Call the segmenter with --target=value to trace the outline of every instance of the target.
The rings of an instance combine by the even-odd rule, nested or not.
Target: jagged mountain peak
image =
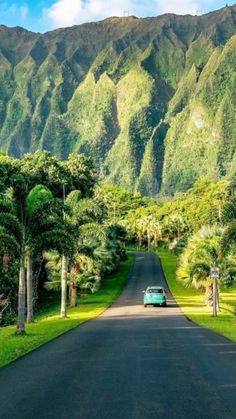
[[[0,27],[0,149],[18,157],[29,151],[45,149],[64,159],[71,152],[84,153],[91,156],[104,179],[147,194],[154,194],[161,190],[169,193],[188,188],[199,175],[220,176],[230,173],[236,169],[235,87],[236,23],[236,6],[231,6],[200,16],[166,14],[158,17],[138,18],[134,16],[124,17],[113,17],[97,22],[59,29],[43,34],[36,34],[21,28]]]

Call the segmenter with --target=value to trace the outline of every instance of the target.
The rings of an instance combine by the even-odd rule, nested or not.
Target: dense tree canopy
[[[24,316],[27,311],[27,321],[32,321],[34,312],[38,304],[42,302],[42,291],[46,285],[46,290],[62,290],[62,302],[61,315],[66,316],[67,294],[69,297],[71,306],[77,305],[78,294],[97,290],[103,277],[114,270],[125,255],[125,242],[155,250],[160,246],[166,246],[180,256],[178,278],[186,284],[204,289],[210,281],[209,272],[211,265],[216,264],[221,268],[221,286],[229,286],[235,279],[236,230],[235,193],[235,175],[231,180],[223,179],[219,180],[203,178],[199,180],[185,193],[178,193],[172,198],[160,195],[154,199],[131,193],[122,188],[111,185],[99,185],[96,173],[90,159],[80,156],[70,155],[68,160],[60,161],[46,152],[39,151],[18,160],[0,154],[1,189],[0,194],[0,315],[3,323],[15,318],[17,310],[16,292],[18,286],[18,330],[24,332]]]
[[[1,274],[0,289],[0,313],[2,322],[8,322],[16,316],[18,306],[18,333],[24,333],[25,315],[27,311],[27,321],[33,321],[33,313],[39,289],[45,282],[50,283],[51,278],[55,278],[55,273],[60,265],[59,281],[58,285],[62,284],[62,303],[64,316],[66,315],[67,293],[67,287],[70,283],[70,297],[77,288],[91,290],[97,289],[102,278],[105,274],[115,269],[124,255],[122,242],[124,234],[118,227],[112,227],[111,222],[107,217],[107,210],[102,199],[94,195],[94,190],[97,183],[97,176],[93,166],[91,160],[79,155],[70,155],[67,161],[60,161],[46,152],[39,151],[33,154],[26,154],[20,161],[3,155],[0,156],[0,171],[1,175],[0,196],[0,267]],[[43,268],[43,275],[40,282],[35,279],[39,276],[36,269],[51,265],[50,270]],[[59,258],[60,263],[49,264],[54,258]],[[77,297],[75,292],[72,304],[76,304]],[[15,299],[18,287],[18,304]]]

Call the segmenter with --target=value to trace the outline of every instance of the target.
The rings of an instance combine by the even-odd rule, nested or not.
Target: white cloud
[[[111,16],[122,16],[124,12],[129,6],[131,2],[126,0],[119,0],[112,4],[111,0],[89,0],[85,1],[81,0],[57,0],[49,9],[44,9],[43,13],[45,18],[50,21],[53,27],[62,27],[69,26],[83,22],[96,20],[105,18]]]
[[[0,8],[1,18],[3,19],[7,19],[9,18],[14,19],[18,18],[19,19],[24,20],[28,17],[29,11],[27,4],[23,3],[15,2],[13,3],[4,2],[0,4]]]
[[[114,0],[56,0],[50,7],[43,10],[43,15],[46,22],[53,28],[71,26],[75,24],[103,19],[112,16],[123,16],[125,11],[129,11],[129,14],[135,15],[139,17],[144,16],[156,15],[170,12],[180,14],[195,14],[200,8],[197,0]]]
[[[60,0],[55,3],[48,9],[44,9],[44,13],[47,18],[52,21],[52,23],[55,27],[60,26],[70,26],[78,22],[77,21],[77,20],[81,14],[82,8],[82,4],[80,0],[76,1],[72,0]]]
[[[29,12],[29,9],[27,5],[22,5],[20,8],[20,15],[21,19],[25,20],[28,16]]]

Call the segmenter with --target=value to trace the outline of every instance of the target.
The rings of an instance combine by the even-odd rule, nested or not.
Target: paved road
[[[168,308],[144,308],[142,304],[142,290],[149,284],[162,284],[166,287],[158,259],[148,253],[136,252],[135,263],[125,290],[112,307],[96,320],[90,321],[4,368],[0,372],[0,419],[155,419],[164,417],[168,419],[236,419],[236,345],[224,338],[192,323],[183,316],[169,294]]]

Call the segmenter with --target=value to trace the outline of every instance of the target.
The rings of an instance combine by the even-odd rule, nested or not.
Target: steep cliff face
[[[200,17],[167,15],[155,18],[138,19],[134,17],[122,18],[111,18],[104,21],[58,30],[44,34],[35,34],[19,28],[0,27],[0,149],[18,157],[29,151],[45,148],[63,159],[72,151],[92,156],[104,179],[123,185],[132,190],[138,190],[145,194],[156,194],[161,189],[167,193],[187,189],[197,177],[204,175],[222,176],[236,170],[236,95],[236,5]]]
[[[166,137],[165,160],[163,175],[163,185],[166,191],[178,189],[183,189],[192,184],[193,180],[202,175],[215,175],[220,176],[234,172],[236,168],[236,118],[236,102],[235,98],[236,80],[236,36],[233,36],[225,45],[217,47],[200,73],[194,65],[184,77],[174,97],[170,103],[167,118],[170,124],[170,128]],[[186,101],[186,105],[182,108],[181,103],[185,102],[186,92],[191,91],[191,97]],[[179,112],[175,112],[176,106]]]

